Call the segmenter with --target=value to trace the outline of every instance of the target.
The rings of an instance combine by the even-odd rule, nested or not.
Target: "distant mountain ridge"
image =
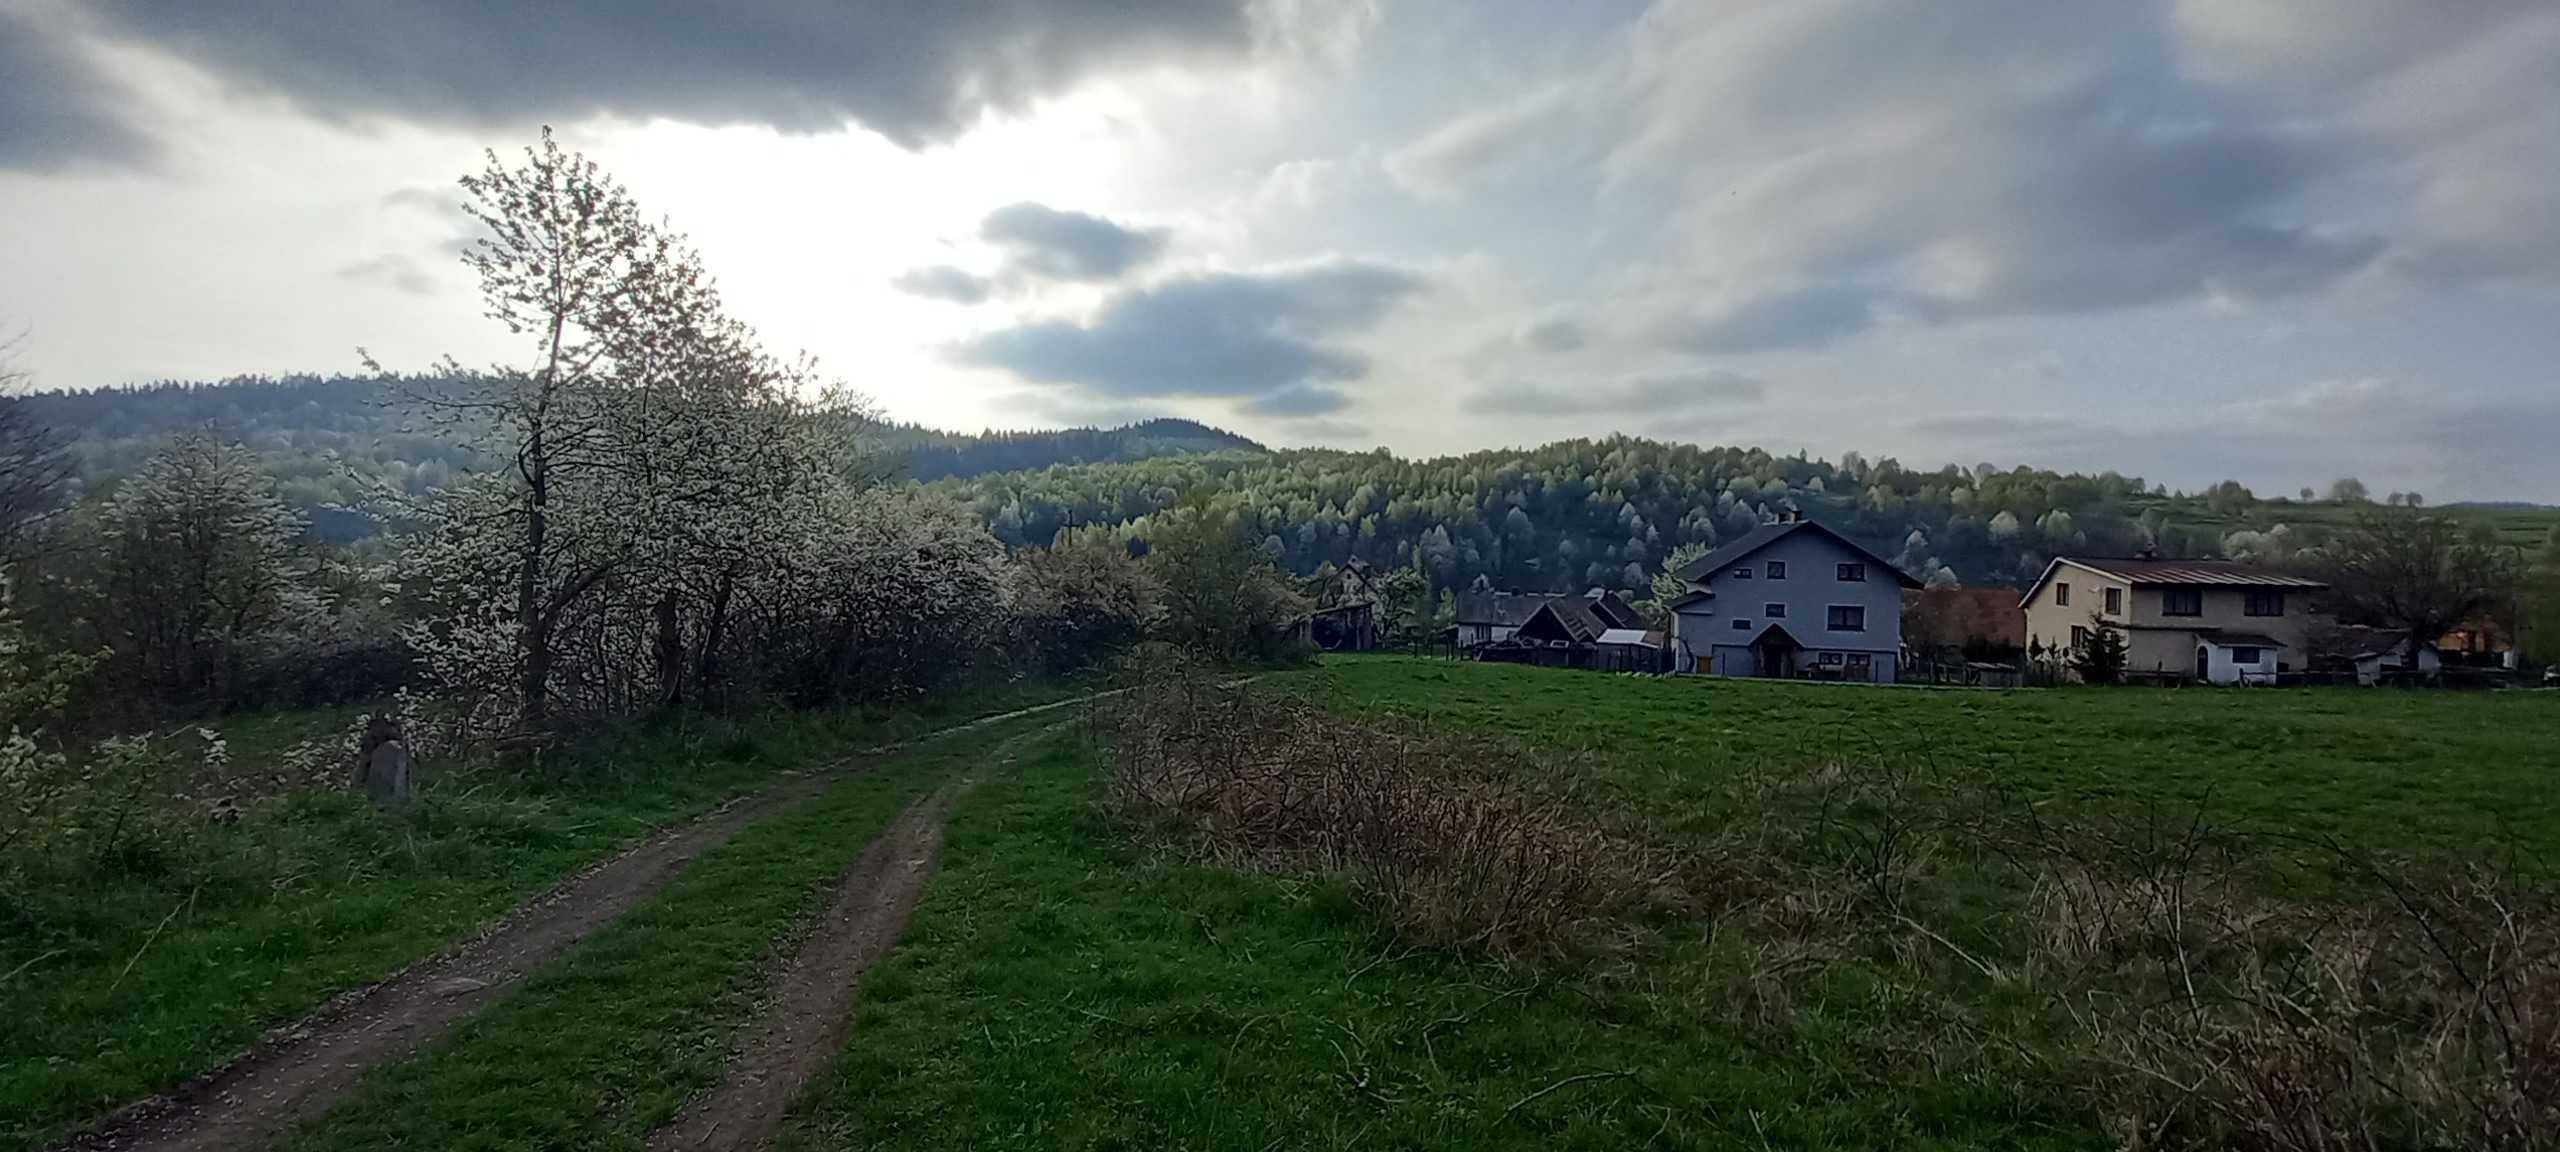
[[[33,392],[16,399],[35,420],[68,440],[84,488],[132,470],[177,432],[208,427],[260,451],[289,503],[311,516],[315,533],[331,539],[358,539],[375,531],[370,517],[344,509],[365,506],[370,495],[359,476],[417,495],[484,465],[464,435],[432,427],[403,402],[454,385],[442,378],[296,375]],[[955,433],[902,422],[874,426],[874,445],[887,455],[890,473],[922,481],[958,481],[996,472],[1035,471],[1062,465],[1127,463],[1173,456],[1228,454],[1259,456],[1268,450],[1249,438],[1191,420],[1164,417],[1111,428]]]
[[[1061,430],[1017,431],[991,430],[977,434],[954,433],[912,424],[890,424],[881,433],[884,443],[905,458],[905,475],[922,482],[968,478],[991,473],[1036,470],[1054,466],[1128,462],[1170,456],[1206,455],[1227,452],[1266,454],[1268,449],[1247,437],[1186,418],[1156,418],[1110,428],[1081,427]]]

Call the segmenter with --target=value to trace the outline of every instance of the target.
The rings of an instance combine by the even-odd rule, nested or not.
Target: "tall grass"
[[[2490,856],[2392,854],[2342,840],[2255,830],[2220,818],[2208,798],[2180,802],[2016,789],[1991,772],[1885,748],[1726,771],[1694,812],[1629,812],[1581,788],[1578,759],[1390,718],[1354,719],[1176,671],[1131,694],[1114,724],[1108,807],[1126,833],[1197,858],[1265,871],[1343,874],[1407,944],[1514,959],[1603,958],[1616,978],[1727,1006],[1728,1018],[1766,1043],[1885,1082],[2016,1082],[2080,1110],[2127,1148],[2544,1149],[2560,1144],[2560,908],[2541,870]]]

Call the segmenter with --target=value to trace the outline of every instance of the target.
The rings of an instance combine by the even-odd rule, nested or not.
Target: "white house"
[[[2313,579],[2229,560],[2169,559],[2146,555],[2129,558],[2056,556],[2021,599],[2032,651],[2064,655],[2085,649],[2101,629],[2120,633],[2126,641],[2126,672],[2139,677],[2184,678],[2219,684],[2274,683],[2280,672],[2301,671],[2309,665],[2309,635],[2322,618],[2313,600],[2327,585]]]

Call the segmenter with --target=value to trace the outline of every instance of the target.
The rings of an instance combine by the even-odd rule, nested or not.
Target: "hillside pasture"
[[[2292,834],[2334,836],[2359,847],[2397,851],[2514,849],[2529,858],[2560,859],[2560,694],[2357,689],[2065,688],[2004,691],[1789,683],[1715,677],[1624,677],[1508,665],[1392,657],[1333,658],[1303,682],[1332,704],[1363,712],[1392,712],[1472,731],[1500,733],[1535,746],[1591,754],[1580,763],[1629,804],[1672,819],[1703,802],[1733,771],[1835,759],[1912,760],[1987,774],[2043,797],[2105,797],[2200,806],[2221,820]]]

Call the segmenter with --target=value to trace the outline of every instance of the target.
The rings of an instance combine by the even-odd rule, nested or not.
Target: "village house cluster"
[[[2237,560],[2056,556],[2023,594],[2008,588],[1928,588],[1890,560],[1830,528],[1790,510],[1675,572],[1684,592],[1661,603],[1650,617],[1621,592],[1595,587],[1576,594],[1477,589],[1458,594],[1443,643],[1468,658],[1598,670],[1889,683],[1918,682],[2000,686],[2081,679],[2092,646],[2119,645],[2117,676],[2135,682],[2263,685],[2310,680],[2372,684],[2414,674],[2431,677],[2457,663],[2490,670],[2514,668],[2513,647],[2488,628],[2464,627],[2417,648],[2414,668],[2405,636],[2385,629],[2339,625],[2323,607],[2323,581]],[[1374,646],[1368,607],[1328,609],[1358,616],[1347,647]]]

